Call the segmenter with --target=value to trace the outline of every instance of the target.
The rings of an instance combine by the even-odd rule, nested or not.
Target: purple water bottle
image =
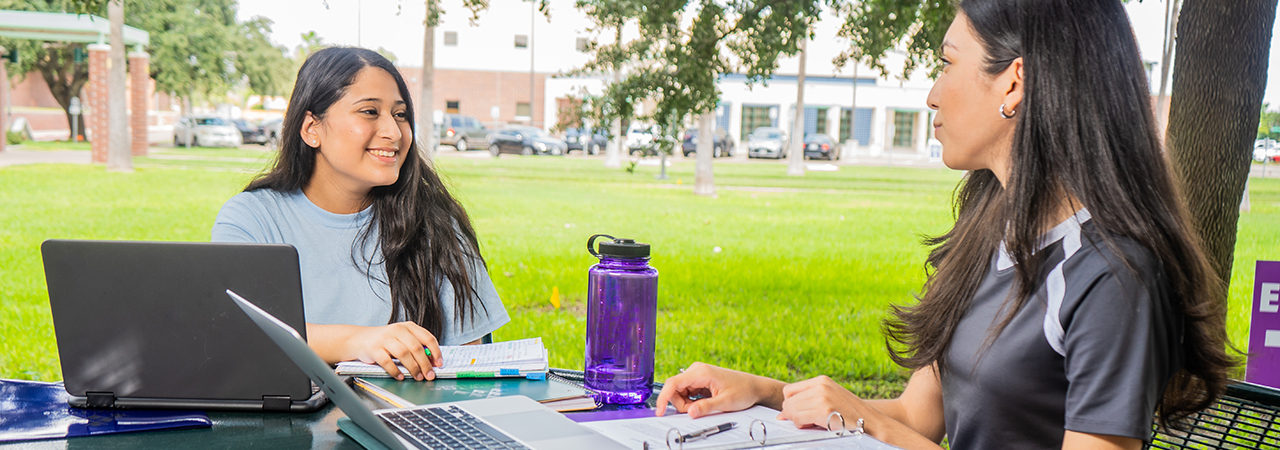
[[[648,265],[650,246],[630,239],[619,239],[605,235],[593,235],[588,242],[588,250],[601,261],[589,269],[585,363],[585,386],[599,392],[595,399],[604,403],[621,404],[641,404],[650,396],[654,373],[654,361],[658,271]],[[593,244],[601,236],[610,240],[600,242],[598,253]]]

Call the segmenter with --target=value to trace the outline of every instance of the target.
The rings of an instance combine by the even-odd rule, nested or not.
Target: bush
[[[6,131],[6,141],[8,145],[15,145],[19,144],[24,141],[24,133],[20,132],[12,131]]]

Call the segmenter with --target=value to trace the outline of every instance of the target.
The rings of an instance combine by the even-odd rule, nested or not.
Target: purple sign
[[[1246,381],[1273,387],[1280,388],[1280,261],[1260,261],[1256,262],[1253,304],[1251,315],[1250,337],[1248,350],[1249,354],[1246,372]]]

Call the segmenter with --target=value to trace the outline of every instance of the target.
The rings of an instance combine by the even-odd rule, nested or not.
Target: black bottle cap
[[[591,237],[588,242],[588,249],[594,256],[633,257],[650,257],[650,245],[645,243],[638,243],[631,239],[621,239],[606,235],[598,234]],[[612,240],[599,242],[599,251],[597,252],[593,245],[595,240],[600,237],[605,237]]]

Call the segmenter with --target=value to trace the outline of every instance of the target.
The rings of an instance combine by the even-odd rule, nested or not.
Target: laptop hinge
[[[262,396],[263,402],[263,409],[267,411],[286,411],[290,410],[291,404],[292,402],[289,396],[267,395]]]
[[[86,402],[86,407],[93,408],[110,408],[114,407],[115,399],[113,392],[86,392],[87,401]]]

